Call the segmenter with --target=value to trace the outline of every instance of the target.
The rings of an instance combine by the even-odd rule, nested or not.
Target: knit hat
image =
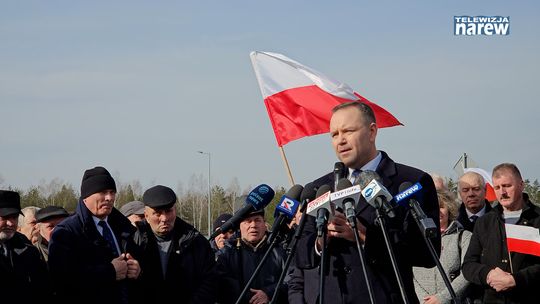
[[[105,190],[114,190],[116,193],[116,185],[114,180],[108,171],[104,167],[98,166],[91,169],[86,170],[83,176],[81,186],[81,197],[84,199],[91,195],[95,193],[101,192]]]

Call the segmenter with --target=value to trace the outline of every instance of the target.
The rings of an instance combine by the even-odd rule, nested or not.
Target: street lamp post
[[[208,156],[208,236],[210,236],[212,232],[211,229],[211,154],[208,152],[201,151],[197,151],[198,153],[203,154]]]

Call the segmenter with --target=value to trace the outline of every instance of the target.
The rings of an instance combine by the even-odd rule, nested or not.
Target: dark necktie
[[[477,215],[473,215],[469,218],[470,220],[473,224],[474,224],[478,218],[478,216]]]
[[[351,182],[354,186],[358,181],[358,179],[360,174],[362,170],[355,169],[355,171],[354,169],[351,175]]]
[[[107,224],[105,221],[99,221],[98,225],[102,227],[103,231],[103,236],[104,238],[108,243],[115,256],[117,256],[119,255],[112,233]]]

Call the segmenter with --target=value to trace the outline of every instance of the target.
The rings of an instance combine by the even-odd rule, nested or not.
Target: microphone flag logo
[[[276,215],[278,211],[279,212],[283,214],[287,215],[287,217],[292,218],[295,214],[298,207],[300,203],[297,201],[286,196],[283,196],[281,201],[276,208]]]

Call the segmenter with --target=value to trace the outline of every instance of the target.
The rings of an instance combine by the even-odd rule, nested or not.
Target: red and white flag
[[[507,241],[508,251],[512,252],[516,252],[538,256],[540,256],[540,229],[533,227],[520,225],[506,224],[505,225]]]
[[[360,101],[367,104],[373,109],[379,128],[390,127],[398,125],[402,125],[392,114],[353,91],[348,85],[330,78],[313,69],[303,65],[281,54],[267,52],[255,51],[250,53],[252,63],[271,122],[277,141],[280,147],[291,141],[304,137],[329,132],[329,123],[331,116],[331,109],[338,104],[351,101]]]
[[[475,172],[481,175],[484,179],[485,183],[486,195],[486,199],[491,202],[495,201],[497,199],[496,196],[493,186],[492,178],[490,174],[485,170],[480,168],[466,168],[465,167],[464,172],[468,172],[470,171]]]

